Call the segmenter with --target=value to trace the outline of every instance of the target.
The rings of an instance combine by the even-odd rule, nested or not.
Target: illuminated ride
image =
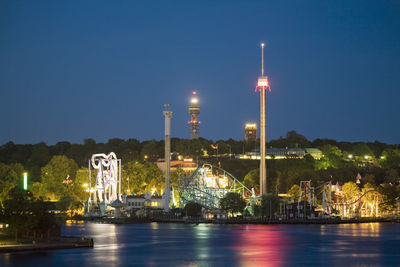
[[[94,154],[89,161],[89,180],[88,187],[89,197],[86,205],[85,212],[88,216],[97,215],[104,216],[109,207],[114,205],[118,206],[121,202],[121,159],[117,159],[116,153],[112,152],[107,155],[103,153],[99,154]],[[94,187],[92,188],[91,174],[92,170],[96,172]]]
[[[322,187],[322,197],[321,210],[323,214],[328,216],[333,215],[333,211],[337,211],[341,217],[352,217],[357,214],[362,217],[380,217],[379,206],[383,201],[382,195],[374,188],[365,188],[355,196],[350,199],[347,199],[343,191],[329,182],[323,184],[315,188],[311,186],[311,181],[300,181],[300,191],[297,205],[298,215],[299,218],[303,217],[303,213],[306,214],[305,209],[310,209],[310,213],[313,206],[317,206],[317,200],[315,194],[316,191]],[[332,199],[332,193],[334,193],[334,199]],[[300,211],[304,208],[303,212]]]
[[[183,178],[180,182],[179,188],[180,206],[183,207],[190,202],[194,202],[199,204],[204,208],[208,210],[220,210],[220,199],[224,197],[227,193],[232,192],[240,193],[244,199],[249,200],[247,208],[251,214],[251,205],[253,198],[257,198],[254,193],[232,175],[226,171],[218,167],[207,164],[203,164],[197,168],[191,176]]]
[[[267,169],[266,162],[266,125],[266,93],[267,89],[271,90],[268,79],[268,77],[264,75],[264,58],[263,53],[265,44],[263,43],[261,44],[262,52],[262,68],[261,75],[258,79],[256,90],[260,90],[260,150],[260,196],[267,194],[267,172],[266,167]]]
[[[358,196],[354,197],[350,200],[348,200],[341,194],[337,192],[337,202],[332,204],[336,209],[336,210],[340,211],[341,216],[346,217],[352,217],[356,214],[358,214],[362,217],[380,217],[379,206],[383,201],[383,197],[376,189],[370,188],[366,188],[361,191]]]

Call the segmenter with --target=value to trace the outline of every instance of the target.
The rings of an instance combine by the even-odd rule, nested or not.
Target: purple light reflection
[[[287,255],[288,251],[292,247],[289,241],[289,239],[284,232],[280,231],[278,227],[270,225],[248,225],[244,230],[234,230],[234,235],[238,237],[238,242],[233,246],[229,247],[234,250],[239,258],[239,262],[243,263],[244,266],[252,266],[256,265],[261,266],[282,266],[286,264],[285,255]]]

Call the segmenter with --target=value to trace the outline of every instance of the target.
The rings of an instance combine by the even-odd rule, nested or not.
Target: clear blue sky
[[[400,143],[400,1],[137,1],[31,1],[1,0],[0,7],[0,145],[10,140],[16,143],[37,143],[42,141],[53,144],[59,141],[82,142],[84,138],[93,138],[100,143],[112,138],[162,139],[164,131],[162,108],[164,103],[170,103],[173,111],[172,136],[190,138],[188,108],[191,91],[197,89],[200,99],[200,136],[209,139],[243,139],[245,122],[259,120],[259,96],[254,90],[257,78],[260,73],[260,41],[266,42],[265,57],[267,74],[273,91],[267,95],[267,140],[284,136],[288,130],[295,130],[310,139],[323,138],[351,141],[380,141],[390,143]]]

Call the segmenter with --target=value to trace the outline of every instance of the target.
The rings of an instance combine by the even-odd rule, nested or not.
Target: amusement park
[[[0,266],[332,266],[400,266],[400,125],[398,106],[400,95],[400,1],[133,1],[60,1],[0,0],[0,115]]]
[[[109,154],[94,154],[89,161],[89,170],[88,187],[89,197],[85,204],[85,216],[91,218],[132,218],[136,216],[155,215],[170,216],[177,218],[177,214],[184,217],[184,208],[194,204],[199,207],[201,212],[200,216],[205,219],[225,219],[232,216],[249,217],[259,217],[267,214],[269,220],[275,220],[284,221],[288,220],[342,218],[377,218],[382,216],[379,206],[383,201],[381,194],[374,188],[365,188],[360,189],[352,184],[339,185],[328,182],[314,187],[310,181],[301,181],[299,185],[293,186],[298,190],[296,195],[284,194],[275,195],[267,194],[261,197],[255,189],[247,187],[230,173],[219,167],[208,164],[200,164],[191,174],[180,176],[179,185],[163,189],[161,197],[154,190],[148,191],[143,195],[129,195],[121,192],[121,162],[113,152]],[[233,198],[228,206],[223,204],[225,199],[230,199],[235,194],[243,201],[242,210],[234,208],[241,205]],[[232,209],[236,211],[232,213],[226,212]],[[95,182],[91,179],[94,172]],[[269,202],[266,207],[264,202]],[[171,192],[168,197],[167,191]],[[265,208],[266,212],[260,210]]]
[[[164,159],[160,161],[164,175],[164,186],[148,190],[143,194],[135,194],[135,192],[121,192],[122,183],[129,180],[122,176],[121,168],[122,162],[114,152],[93,154],[88,161],[88,175],[87,186],[88,198],[85,204],[84,213],[86,218],[109,218],[118,219],[143,217],[179,219],[193,217],[198,217],[209,220],[219,220],[233,217],[248,218],[260,218],[275,221],[332,219],[379,218],[386,214],[379,209],[385,200],[379,191],[367,182],[362,188],[360,173],[355,177],[356,183],[340,183],[332,180],[314,183],[310,180],[304,179],[300,180],[298,184],[294,184],[288,193],[267,193],[267,159],[293,158],[294,155],[303,158],[308,153],[317,160],[321,160],[322,156],[317,154],[322,152],[317,149],[307,148],[299,154],[295,149],[271,156],[271,149],[266,149],[266,93],[271,90],[268,77],[264,75],[264,43],[261,43],[261,75],[258,79],[256,89],[260,94],[260,145],[258,154],[254,157],[259,160],[259,183],[246,186],[243,179],[238,179],[220,166],[216,166],[205,160],[195,162],[191,159],[185,159],[192,163],[190,169],[180,173],[177,183],[171,184],[171,155],[176,152],[171,152],[171,126],[172,112],[169,104],[165,104],[163,113],[165,120]],[[200,124],[198,117],[200,113],[199,99],[196,91],[193,91],[188,110],[190,116],[189,127],[192,141],[198,139]],[[251,124],[246,131],[246,140],[257,138],[256,124]],[[217,145],[211,145],[211,149],[218,149]],[[279,153],[278,149],[273,152]]]

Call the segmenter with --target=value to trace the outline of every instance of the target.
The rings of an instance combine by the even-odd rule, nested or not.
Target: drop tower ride
[[[263,52],[265,44],[261,42],[262,54],[262,61],[261,65],[262,65],[261,75],[258,79],[257,88],[260,92],[260,195],[265,195],[267,192],[267,184],[266,161],[266,91],[269,87],[268,77],[264,75],[264,63]]]

